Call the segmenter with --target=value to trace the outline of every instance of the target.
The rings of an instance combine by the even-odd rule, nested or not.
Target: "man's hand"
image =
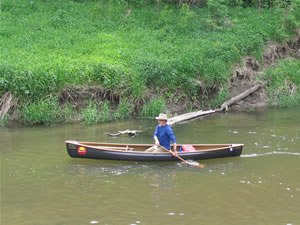
[[[155,145],[159,146],[160,144],[160,143],[157,137],[155,135],[154,139],[155,141]]]
[[[177,145],[175,142],[173,145],[173,151],[171,151],[172,155],[176,157],[177,155]]]
[[[172,154],[175,158],[177,155],[177,151],[171,151]]]
[[[177,144],[175,142],[173,145],[174,152],[178,151],[177,150]]]

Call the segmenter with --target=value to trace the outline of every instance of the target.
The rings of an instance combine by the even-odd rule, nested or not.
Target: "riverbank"
[[[20,0],[14,2],[4,1],[1,5],[1,18],[3,25],[1,40],[6,45],[2,48],[0,74],[0,94],[2,98],[0,105],[2,111],[9,97],[2,94],[11,93],[12,99],[6,115],[0,119],[3,125],[9,120],[17,120],[27,124],[48,124],[62,122],[84,121],[88,124],[131,117],[151,117],[164,110],[173,115],[189,111],[217,107],[237,92],[253,84],[262,73],[270,74],[262,77],[276,77],[273,72],[263,71],[275,66],[277,58],[297,57],[300,42],[290,37],[295,34],[300,16],[298,6],[266,8],[260,11],[256,8],[224,5],[208,5],[204,7],[189,5],[178,6],[161,2],[160,6],[149,2],[143,5],[124,3],[93,1],[74,2],[65,0],[51,2],[35,1],[31,3]],[[252,96],[252,101],[257,102],[255,95],[265,95],[264,103],[268,103],[269,96],[275,96],[273,103],[277,105],[276,97],[282,94],[270,91],[279,85],[280,81],[273,81],[264,89]],[[290,68],[297,74],[298,61],[285,62],[283,67]],[[292,82],[292,95],[299,95],[299,83],[296,78]],[[263,49],[271,49],[272,44],[276,52],[266,55]],[[280,49],[286,49],[289,54],[277,52],[277,46],[285,46]],[[267,56],[274,61],[266,67],[264,62]],[[283,80],[291,80],[289,74],[284,74]],[[223,9],[222,13],[217,13],[219,8]],[[244,108],[253,108],[253,104]]]

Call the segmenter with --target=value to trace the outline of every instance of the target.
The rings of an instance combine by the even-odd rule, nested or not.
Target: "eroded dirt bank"
[[[229,98],[235,96],[243,91],[248,89],[252,87],[259,82],[263,82],[265,74],[264,70],[271,68],[276,68],[276,64],[277,60],[286,58],[290,57],[300,59],[300,36],[298,35],[290,40],[283,44],[280,44],[272,42],[268,42],[263,52],[262,62],[258,62],[258,60],[253,57],[248,56],[243,58],[242,63],[238,65],[233,69],[232,76],[230,83],[228,84],[229,88]],[[266,87],[262,87],[257,91],[246,98],[238,102],[232,106],[232,109],[237,110],[242,110],[259,107],[268,106],[268,98],[267,91]]]

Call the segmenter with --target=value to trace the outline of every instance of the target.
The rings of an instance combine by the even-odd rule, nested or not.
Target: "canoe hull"
[[[101,159],[112,160],[135,161],[177,161],[178,159],[169,153],[149,153],[134,151],[119,151],[100,149],[102,148],[81,144],[80,142],[76,142],[66,141],[66,145],[68,154],[73,158],[80,158]],[[242,152],[243,145],[228,145],[228,147],[218,148],[193,152],[178,152],[179,156],[186,160],[200,160],[216,158],[231,157],[240,156]],[[81,147],[85,150],[81,152],[77,149]]]

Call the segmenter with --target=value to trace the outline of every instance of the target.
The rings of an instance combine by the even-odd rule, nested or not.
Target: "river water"
[[[200,162],[207,165],[204,169],[187,166],[179,162],[164,162],[160,163],[112,161],[83,159],[72,159],[67,155],[64,143],[67,139],[75,140],[131,143],[152,143],[152,134],[157,121],[145,120],[132,120],[88,126],[82,124],[68,125],[57,125],[50,127],[26,127],[18,126],[0,129],[1,177],[1,225],[86,225],[90,224],[125,225],[135,224],[162,225],[192,225],[196,224],[225,225],[255,224],[274,225],[300,224],[300,108],[278,110],[272,109],[262,112],[236,113],[218,114],[173,126],[178,143],[245,143],[244,149],[241,157],[206,160]],[[144,130],[141,134],[133,138],[126,136],[115,138],[106,136],[104,132],[114,132],[128,128]]]

